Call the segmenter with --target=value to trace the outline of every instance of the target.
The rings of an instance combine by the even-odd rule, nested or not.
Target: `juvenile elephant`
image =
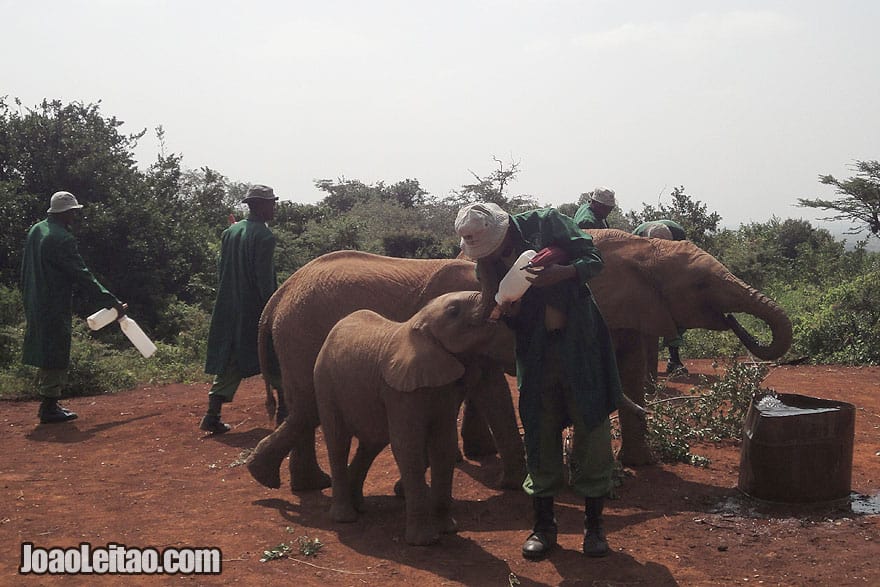
[[[473,263],[461,260],[419,260],[392,258],[352,251],[340,251],[321,256],[296,271],[272,296],[264,309],[260,322],[258,344],[264,373],[272,357],[277,355],[289,417],[259,443],[247,462],[248,471],[262,485],[272,488],[280,487],[279,468],[289,452],[290,483],[293,491],[320,489],[330,485],[330,479],[318,466],[315,449],[315,433],[319,420],[313,382],[313,370],[318,353],[329,331],[342,318],[359,309],[370,309],[396,322],[406,321],[431,300],[446,292],[479,290]],[[509,365],[485,358],[469,366],[467,396],[486,418],[503,465],[500,487],[518,489],[525,476],[524,451],[504,370]],[[508,362],[513,363],[512,346]]]
[[[417,546],[437,542],[440,533],[455,532],[456,524],[450,513],[452,480],[457,450],[457,414],[464,392],[461,379],[466,376],[469,358],[482,355],[501,361],[513,347],[513,333],[499,322],[488,322],[480,312],[480,292],[454,292],[435,298],[406,322],[393,322],[370,310],[360,310],[339,321],[328,334],[314,367],[315,395],[331,468],[332,488],[331,517],[338,522],[354,522],[363,500],[363,484],[373,459],[390,443],[400,474],[406,501],[406,542]],[[359,441],[356,453],[349,466],[349,453],[353,436]],[[426,465],[430,467],[430,488],[425,481]]]
[[[624,393],[637,404],[644,405],[646,386],[657,376],[658,337],[675,337],[678,328],[720,330],[732,329],[749,352],[763,360],[772,360],[783,356],[792,342],[792,325],[784,310],[773,301],[732,274],[721,262],[689,241],[675,241],[638,237],[622,230],[589,230],[606,263],[603,271],[590,282],[590,287],[611,331]],[[628,465],[648,464],[654,460],[645,438],[644,423],[630,412],[620,411],[622,441],[618,459]],[[760,343],[737,322],[732,313],[750,314],[765,322],[771,330],[772,340],[765,345]]]

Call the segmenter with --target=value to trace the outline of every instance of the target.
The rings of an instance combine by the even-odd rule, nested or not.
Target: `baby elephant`
[[[456,523],[451,514],[451,487],[457,451],[457,416],[463,396],[463,385],[472,369],[478,377],[481,369],[468,367],[488,357],[502,361],[513,354],[513,333],[501,323],[487,321],[481,314],[479,292],[454,292],[437,297],[406,322],[393,322],[370,310],[358,310],[337,323],[327,337],[317,359],[314,372],[316,398],[331,468],[332,488],[331,518],[338,522],[354,522],[363,504],[363,484],[372,461],[390,443],[400,472],[406,503],[406,541],[413,545],[427,545],[438,541],[440,533],[456,532]],[[358,439],[358,449],[349,465],[349,453],[353,436]],[[430,487],[426,484],[426,467],[430,467]]]

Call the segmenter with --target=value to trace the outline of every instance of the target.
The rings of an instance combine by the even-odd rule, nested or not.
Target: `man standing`
[[[574,220],[578,227],[582,229],[588,229],[592,228],[603,229],[610,228],[606,219],[616,205],[615,194],[614,190],[604,187],[596,187],[590,194],[589,202],[581,205],[574,216]]]
[[[682,225],[666,218],[642,223],[632,233],[647,238],[659,238],[667,240],[679,241],[686,240],[686,233]],[[663,338],[663,345],[667,347],[669,356],[665,372],[669,375],[686,375],[690,372],[683,364],[680,357],[680,349],[686,329],[678,328],[678,335],[674,338]]]
[[[121,318],[127,307],[98,282],[86,266],[78,251],[76,240],[70,231],[82,208],[73,194],[60,190],[52,195],[46,219],[32,226],[27,235],[21,270],[21,285],[27,325],[23,345],[23,363],[39,368],[37,384],[42,401],[37,414],[41,423],[57,423],[77,418],[77,414],[60,406],[58,401],[67,382],[71,344],[72,322],[72,291],[74,284],[83,292],[96,309],[114,307]]]
[[[274,218],[277,197],[271,187],[257,184],[249,189],[243,201],[249,206],[250,212],[247,218],[232,225],[223,232],[219,262],[219,283],[209,333],[205,372],[215,375],[208,397],[208,409],[200,424],[200,429],[215,434],[226,433],[231,427],[220,420],[222,404],[232,401],[242,379],[260,373],[257,340],[258,323],[264,306],[277,288],[277,279],[274,263],[275,238],[266,223]],[[275,374],[268,374],[271,384],[280,390],[280,378]]]
[[[606,325],[586,283],[604,267],[601,255],[588,234],[583,233],[571,219],[551,208],[536,210],[511,216],[493,203],[476,203],[461,208],[454,223],[464,254],[475,260],[484,300],[493,300],[501,280],[522,252],[554,245],[563,250],[570,261],[528,270],[531,286],[519,301],[502,303],[497,310],[516,334],[517,379],[520,392],[519,413],[524,427],[528,474],[522,488],[532,497],[536,525],[522,547],[522,555],[529,559],[542,559],[557,544],[557,525],[554,513],[554,498],[565,486],[562,432],[569,425],[575,429],[570,465],[572,489],[584,498],[585,507],[583,553],[589,556],[605,556],[609,549],[605,536],[602,517],[604,498],[611,490],[614,464],[609,417],[622,393],[612,342]]]

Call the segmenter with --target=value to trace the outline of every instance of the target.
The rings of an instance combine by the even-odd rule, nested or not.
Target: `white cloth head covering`
[[[591,200],[604,204],[613,208],[616,206],[615,191],[606,187],[596,187],[591,193]]]
[[[474,203],[464,206],[459,210],[454,225],[456,234],[461,237],[460,245],[463,253],[471,259],[476,260],[489,255],[499,247],[504,240],[509,226],[509,215],[495,203]]]
[[[651,238],[656,238],[668,240],[673,240],[673,236],[671,230],[664,224],[659,222],[655,222],[646,227],[645,236]]]
[[[61,213],[73,209],[81,209],[83,206],[79,204],[76,198],[72,193],[65,191],[58,191],[52,195],[50,202],[50,207],[47,211],[47,213]]]

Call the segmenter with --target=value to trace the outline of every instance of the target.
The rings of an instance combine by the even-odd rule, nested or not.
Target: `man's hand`
[[[532,276],[525,278],[535,287],[546,287],[554,285],[564,280],[575,278],[577,274],[576,268],[572,265],[565,265],[553,264],[544,267],[532,268],[528,268],[522,269]]]
[[[488,319],[491,321],[496,321],[500,319],[502,315],[505,316],[515,316],[519,313],[520,305],[519,300],[512,302],[504,302],[499,305],[496,305],[491,312]]]
[[[117,320],[121,318],[126,314],[128,307],[127,303],[120,303],[122,302],[113,305],[117,312]]]

